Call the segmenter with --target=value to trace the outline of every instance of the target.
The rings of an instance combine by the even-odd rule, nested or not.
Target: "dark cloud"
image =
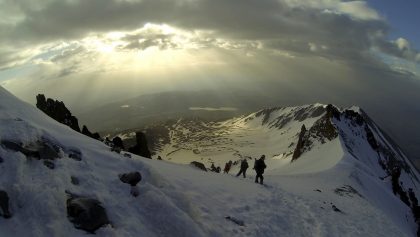
[[[59,40],[78,39],[94,32],[120,31],[138,29],[148,22],[157,23],[165,23],[188,30],[205,30],[212,31],[214,37],[238,40],[262,41],[267,46],[275,49],[288,50],[298,53],[318,54],[325,57],[359,60],[374,46],[388,53],[415,61],[416,55],[407,57],[407,53],[396,50],[392,43],[388,42],[386,38],[388,27],[386,22],[379,18],[356,19],[351,14],[300,5],[289,5],[288,1],[270,0],[259,1],[251,0],[181,0],[177,1],[169,0],[152,0],[132,1],[110,0],[78,0],[60,1],[49,1],[40,7],[32,8],[25,7],[27,3],[19,1],[22,13],[25,17],[21,20],[7,26],[2,27],[3,38],[15,43],[22,42],[29,44]],[[145,40],[132,40],[126,48],[142,49],[156,45],[163,49],[178,47],[164,35],[150,35]],[[358,4],[346,4],[347,8],[352,5],[356,6],[355,10],[346,12],[362,12],[364,4],[354,2]],[[308,44],[323,46],[328,50],[312,51]]]

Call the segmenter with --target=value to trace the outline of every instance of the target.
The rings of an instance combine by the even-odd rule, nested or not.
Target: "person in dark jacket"
[[[224,173],[228,174],[232,165],[232,161],[231,160],[225,164]]]
[[[241,161],[241,165],[239,173],[236,175],[237,177],[241,174],[243,174],[243,177],[246,178],[246,170],[247,170],[249,166],[247,161],[248,160],[244,159]]]
[[[265,159],[265,155],[262,155],[260,159],[256,160],[255,161],[254,165],[254,169],[256,172],[255,184],[256,183],[258,183],[258,179],[260,184],[263,184],[264,177],[263,176],[264,171],[266,167],[266,165],[264,161]]]

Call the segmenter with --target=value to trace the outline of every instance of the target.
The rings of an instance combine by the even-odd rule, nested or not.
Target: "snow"
[[[9,192],[12,219],[0,218],[0,236],[90,236],[86,232],[75,228],[67,218],[66,208],[67,192],[100,200],[105,209],[112,224],[95,231],[98,236],[295,236],[415,236],[416,227],[408,209],[392,192],[388,183],[377,178],[380,174],[377,165],[367,160],[358,160],[344,149],[343,141],[338,138],[323,144],[317,144],[314,148],[292,163],[287,155],[294,148],[288,146],[295,140],[302,124],[310,128],[317,118],[309,118],[303,121],[291,123],[278,130],[263,125],[259,117],[247,122],[242,118],[218,124],[219,129],[213,131],[234,141],[228,145],[222,142],[202,148],[195,143],[193,148],[205,150],[202,154],[197,155],[190,150],[182,149],[172,154],[172,160],[182,164],[142,158],[134,155],[130,158],[112,152],[105,144],[82,135],[51,119],[30,105],[20,101],[0,87],[0,140],[10,140],[30,144],[42,138],[61,146],[61,158],[54,161],[56,167],[52,170],[44,166],[41,161],[25,157],[22,153],[12,151],[0,146],[0,156],[5,160],[0,165],[0,189]],[[235,178],[236,166],[229,175],[201,171],[184,164],[195,158],[211,158],[221,164],[232,157],[234,149],[244,156],[256,157],[266,153],[268,168],[265,175],[265,186],[254,183],[255,172],[249,168],[247,178]],[[130,186],[121,182],[117,174],[138,170],[144,178],[138,185],[139,197],[130,196]],[[347,185],[355,189],[360,195],[353,193],[338,196],[336,189]],[[82,154],[82,161],[76,161],[68,157],[68,149],[78,149]],[[361,145],[360,155],[371,156],[371,151],[365,143],[357,140]],[[81,180],[79,185],[71,185],[71,175]],[[275,112],[272,118],[289,111],[285,109]],[[241,226],[225,217],[228,216],[245,224]],[[180,127],[180,131],[190,133],[191,129]],[[171,152],[173,148],[167,145],[165,152]],[[341,211],[333,211],[333,205]],[[227,147],[218,151],[222,146]]]

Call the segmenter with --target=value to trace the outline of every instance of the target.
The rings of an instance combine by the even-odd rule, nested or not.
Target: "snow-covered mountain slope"
[[[201,171],[188,165],[146,159],[133,155],[129,157],[109,151],[109,147],[98,141],[82,135],[51,119],[35,108],[19,100],[0,87],[0,236],[90,236],[81,227],[92,221],[86,210],[91,210],[95,216],[94,221],[102,220],[109,223],[94,231],[97,236],[415,236],[417,227],[408,206],[392,193],[390,179],[381,180],[377,177],[386,173],[375,162],[375,153],[363,137],[369,136],[361,126],[352,126],[342,111],[337,118],[321,105],[307,106],[300,121],[296,121],[296,108],[266,110],[245,117],[218,124],[202,124],[219,133],[213,136],[219,143],[213,145],[228,159],[227,152],[220,148],[224,142],[236,157],[266,153],[269,169],[265,176],[266,186],[253,183],[252,169],[248,170],[248,179],[237,178],[232,175]],[[404,170],[401,175],[405,188],[418,186],[417,173],[399,150],[389,143],[372,122],[368,123],[378,147],[376,152],[384,159],[394,158],[404,163]],[[209,145],[205,148],[205,136],[200,146],[190,140],[183,143],[192,147],[191,155],[219,154]],[[143,178],[134,188],[120,180],[123,173],[139,171]],[[301,155],[290,164],[299,137],[302,137]],[[337,136],[322,129],[329,120],[337,130]],[[189,128],[191,136],[199,135],[204,129],[193,132],[194,126],[185,126],[184,134]],[[288,122],[286,114],[293,115],[293,123]],[[302,133],[300,126],[304,124],[309,131]],[[82,216],[81,222],[75,222],[75,216]],[[278,119],[280,114],[284,115],[284,120]],[[177,139],[176,135],[171,135],[171,139]],[[182,131],[174,128],[171,132]]]

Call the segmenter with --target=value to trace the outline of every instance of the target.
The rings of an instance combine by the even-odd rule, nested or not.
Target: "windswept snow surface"
[[[270,169],[265,173],[265,186],[253,183],[254,171],[249,169],[247,178],[237,178],[232,174],[221,174],[201,171],[188,165],[146,159],[134,155],[130,158],[110,151],[109,147],[98,141],[90,139],[51,119],[30,105],[20,101],[0,87],[0,141],[9,140],[29,145],[40,140],[53,143],[60,147],[60,159],[54,160],[55,168],[50,170],[39,160],[27,157],[23,154],[0,146],[0,157],[4,160],[0,165],[0,188],[9,194],[11,219],[0,218],[0,236],[92,236],[82,230],[76,229],[67,217],[66,207],[67,193],[98,199],[105,208],[111,223],[95,232],[99,236],[312,236],[415,236],[416,227],[409,209],[392,192],[389,181],[379,180],[374,165],[370,166],[355,158],[343,148],[343,141],[338,138],[323,144],[319,144],[291,164],[288,154],[290,141],[284,142],[275,133],[282,132],[295,140],[302,122],[286,126],[286,130],[263,128],[258,120],[242,118],[218,126],[239,128],[228,131],[229,136],[238,136],[238,141],[243,141],[245,145],[234,148],[241,154],[270,154],[267,162]],[[130,186],[119,181],[118,174],[138,170],[144,178],[138,185],[139,197],[130,196]],[[240,133],[240,128],[257,139],[265,139],[267,146],[256,148]],[[70,158],[68,150],[79,150],[83,156],[81,162]],[[305,124],[310,128],[317,118],[306,118]],[[79,178],[80,185],[71,184],[71,176]],[[277,143],[280,148],[274,151]],[[285,154],[277,153],[283,149]]]

